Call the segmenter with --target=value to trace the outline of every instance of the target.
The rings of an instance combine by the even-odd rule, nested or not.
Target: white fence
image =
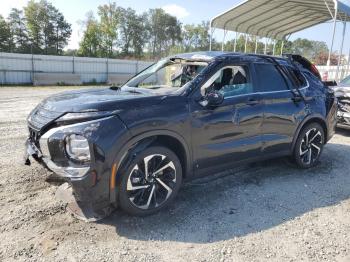
[[[0,53],[0,84],[4,85],[9,84],[25,84],[44,85],[49,84],[53,85],[62,84],[106,83],[121,84],[131,77],[151,64],[151,62],[128,60],[97,58],[58,56],[34,55],[26,54]],[[317,66],[323,78],[328,74],[328,80],[339,80],[350,74],[349,66],[341,66],[336,78],[337,66]]]
[[[340,66],[338,72],[338,76],[337,73],[337,66],[317,66],[317,68],[319,71],[323,80],[334,80],[338,81],[341,80],[350,74],[350,70],[349,66],[345,65],[346,66]]]
[[[151,62],[127,60],[116,59],[94,58],[79,57],[59,56],[33,55],[27,54],[0,53],[0,84],[4,85],[9,84],[33,84],[37,85],[44,84],[73,84],[96,83],[111,83],[120,84],[124,82],[129,78],[151,64]]]

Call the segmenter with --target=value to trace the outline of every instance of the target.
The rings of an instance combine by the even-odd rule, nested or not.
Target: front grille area
[[[51,122],[57,118],[63,113],[60,112],[50,111],[46,109],[39,105],[37,108],[35,108],[31,114],[28,119],[28,123],[30,128],[36,131],[39,131],[46,126]]]
[[[29,137],[32,141],[36,142],[34,141],[38,141],[39,137],[39,132],[29,127]]]

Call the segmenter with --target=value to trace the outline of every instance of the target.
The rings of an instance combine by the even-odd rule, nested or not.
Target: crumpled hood
[[[61,112],[77,112],[94,110],[103,111],[109,111],[122,109],[133,101],[132,104],[137,105],[147,98],[159,96],[151,93],[144,93],[134,92],[130,90],[123,90],[119,89],[117,90],[109,88],[92,88],[90,89],[82,89],[60,93],[49,97],[41,102],[40,107],[48,111]]]
[[[350,86],[346,86],[338,85],[340,86],[336,86],[333,88],[335,96],[338,98],[339,97],[348,97],[350,100]]]

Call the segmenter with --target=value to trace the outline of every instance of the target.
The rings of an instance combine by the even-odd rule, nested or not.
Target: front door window
[[[217,71],[202,87],[201,92],[203,96],[212,90],[220,91],[225,97],[230,97],[240,95],[248,94],[253,92],[253,87],[249,78],[247,66],[227,66]]]

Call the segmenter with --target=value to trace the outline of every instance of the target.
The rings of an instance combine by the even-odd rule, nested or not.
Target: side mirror
[[[223,94],[215,90],[211,91],[210,91],[203,99],[200,103],[201,105],[205,107],[209,106],[210,107],[214,107],[219,105],[223,102],[224,98]]]

